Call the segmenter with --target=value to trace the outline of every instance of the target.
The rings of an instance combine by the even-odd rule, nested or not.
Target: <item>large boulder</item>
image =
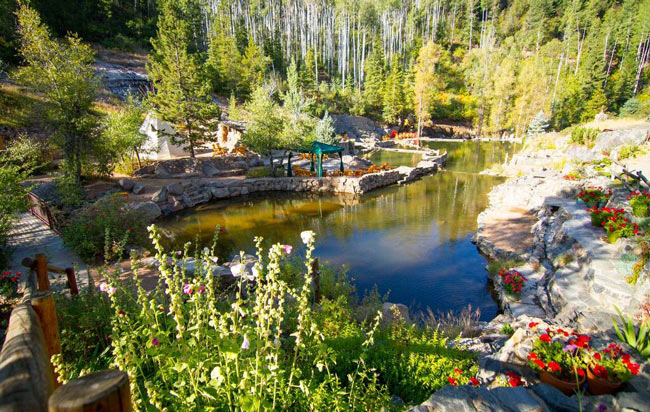
[[[132,192],[135,194],[140,194],[144,191],[145,187],[141,183],[135,182],[132,188]]]
[[[641,145],[647,138],[650,133],[650,129],[646,126],[642,127],[634,128],[628,128],[620,130],[609,131],[598,134],[595,144],[592,150],[596,153],[601,153],[625,145]]]
[[[165,186],[162,187],[157,191],[153,194],[151,200],[155,202],[163,202],[167,200],[168,188]]]
[[[163,213],[161,209],[155,202],[149,201],[141,202],[134,205],[133,210],[139,211],[143,213],[149,221],[155,220],[157,218]]]
[[[168,185],[167,188],[170,194],[177,196],[178,196],[182,195],[184,191],[184,186],[180,183],[175,183]]]
[[[201,165],[201,173],[207,177],[212,177],[216,176],[219,172],[219,170],[208,162],[203,162]]]
[[[121,188],[126,191],[131,191],[135,184],[133,180],[128,178],[120,178],[118,182]]]
[[[157,177],[162,178],[167,178],[171,176],[171,174],[167,168],[161,163],[158,163],[155,167],[155,173]]]

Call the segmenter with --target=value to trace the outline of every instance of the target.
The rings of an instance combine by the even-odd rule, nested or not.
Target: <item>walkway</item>
[[[8,243],[13,252],[9,265],[9,270],[24,272],[28,270],[20,262],[26,257],[34,258],[36,254],[42,253],[46,255],[48,264],[62,268],[75,267],[77,283],[80,290],[87,288],[89,283],[89,275],[86,267],[78,256],[64,245],[62,239],[54,232],[29,213],[23,213],[10,230]],[[49,273],[51,289],[56,290],[67,290],[67,279],[65,275]]]

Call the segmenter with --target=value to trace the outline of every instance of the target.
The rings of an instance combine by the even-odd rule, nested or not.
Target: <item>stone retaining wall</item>
[[[152,215],[158,216],[162,214],[166,215],[207,202],[213,199],[227,199],[258,192],[281,191],[309,192],[318,193],[345,193],[357,195],[361,195],[377,188],[395,184],[403,184],[417,179],[425,175],[434,173],[446,163],[447,154],[434,157],[428,155],[414,167],[407,167],[403,166],[392,170],[369,174],[357,178],[353,177],[325,177],[321,178],[305,177],[254,178],[227,182],[219,181],[211,181],[201,178],[196,178],[182,182],[174,183],[163,187],[151,196],[151,202],[145,202],[139,206],[151,209]]]

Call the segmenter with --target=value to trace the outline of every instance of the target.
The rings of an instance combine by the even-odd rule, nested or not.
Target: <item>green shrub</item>
[[[501,334],[506,335],[510,335],[514,334],[514,330],[510,324],[508,323],[505,323],[500,331]]]
[[[27,196],[28,189],[23,186],[23,182],[27,176],[26,172],[20,170],[17,166],[9,165],[4,165],[0,167],[0,269],[6,268],[10,256],[10,252],[6,245],[8,233],[11,226],[16,220],[18,212],[25,210],[28,207]]]
[[[55,300],[62,352],[55,359],[59,380],[63,383],[92,372],[109,368],[113,357],[110,352],[110,340],[111,327],[109,322],[111,314],[110,300],[105,294],[89,291],[83,291],[77,296],[72,298],[55,293]]]
[[[13,165],[17,167],[22,171],[28,174],[33,175],[41,174],[51,166],[51,160],[45,157],[49,150],[46,146],[26,136],[22,136],[10,143],[1,159],[2,163]]]
[[[583,145],[589,147],[593,147],[596,137],[600,133],[597,129],[582,127],[578,126],[572,131],[570,139],[570,143],[579,145]]]
[[[640,155],[644,154],[644,150],[638,146],[632,145],[627,145],[622,147],[621,147],[618,152],[618,159],[620,160],[624,160],[630,158],[635,158]]]
[[[73,176],[68,174],[60,175],[56,180],[56,188],[58,196],[58,204],[66,208],[77,208],[83,203],[84,197],[83,189]]]
[[[146,229],[148,219],[145,213],[131,209],[119,195],[111,195],[74,211],[63,227],[62,233],[65,244],[70,247],[86,261],[101,258],[110,259],[117,257],[115,248],[119,249],[119,245],[137,245],[144,246],[148,244]]]
[[[270,177],[272,176],[270,171],[269,168],[265,167],[260,167],[262,168],[257,168],[249,169],[246,173],[246,178],[257,178]]]

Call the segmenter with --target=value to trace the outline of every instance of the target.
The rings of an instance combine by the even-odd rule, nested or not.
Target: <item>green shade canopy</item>
[[[343,147],[335,145],[331,145],[315,141],[311,145],[307,147],[298,148],[291,150],[300,153],[311,153],[319,155],[321,154],[325,154],[342,153],[344,149]]]
[[[314,162],[313,155],[316,154],[317,156],[316,160],[317,164],[317,177],[323,177],[323,154],[329,154],[338,153],[340,158],[340,171],[343,172],[344,168],[342,154],[344,148],[340,146],[325,144],[325,143],[314,141],[309,147],[305,147],[292,149],[289,153],[287,167],[287,177],[293,177],[291,162],[292,152],[305,153],[311,153],[310,171],[314,171]]]

